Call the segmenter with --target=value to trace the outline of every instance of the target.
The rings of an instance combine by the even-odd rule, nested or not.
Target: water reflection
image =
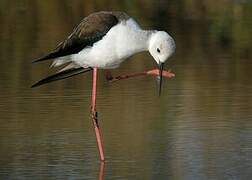
[[[176,79],[164,82],[162,98],[156,95],[156,85],[152,78],[142,78],[123,81],[112,85],[106,83],[101,71],[99,75],[98,106],[107,159],[104,179],[247,179],[251,176],[252,142],[252,95],[251,62],[252,26],[252,4],[248,1],[200,1],[185,0],[181,1],[115,1],[111,0],[98,2],[77,0],[27,1],[0,1],[0,22],[1,26],[0,39],[0,142],[0,179],[31,179],[38,177],[45,179],[96,179],[102,176],[102,168],[98,161],[97,150],[89,113],[91,78],[89,74],[39,88],[34,91],[29,88],[32,83],[49,72],[47,63],[34,66],[30,64],[32,60],[51,49],[72,30],[73,26],[79,22],[82,17],[92,12],[104,9],[124,10],[134,17],[146,28],[152,27],[168,31],[176,39],[177,52],[168,64],[176,74]],[[115,74],[122,74],[149,69],[154,66],[153,61],[147,54],[139,54],[123,64],[119,69],[114,71]]]

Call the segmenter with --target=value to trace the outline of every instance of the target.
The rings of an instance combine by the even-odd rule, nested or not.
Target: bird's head
[[[171,36],[167,33],[163,31],[157,31],[153,33],[152,33],[150,38],[149,41],[149,45],[148,49],[150,53],[158,65],[164,63],[175,51],[176,45],[175,47],[175,42]]]
[[[175,48],[176,48],[175,42],[171,36],[167,33],[163,31],[155,31],[155,32],[151,34],[149,41],[149,46],[148,48],[150,53],[158,65],[160,73],[159,80],[159,94],[161,94],[162,79],[162,75],[164,64],[169,57],[175,52]]]

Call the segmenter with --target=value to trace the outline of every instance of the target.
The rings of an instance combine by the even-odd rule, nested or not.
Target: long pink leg
[[[92,116],[92,121],[94,126],[96,137],[97,144],[99,152],[101,162],[105,160],[103,147],[101,139],[101,135],[99,126],[98,121],[96,107],[96,100],[97,84],[97,68],[93,68],[93,77],[92,94],[91,110]]]
[[[101,162],[100,165],[99,175],[99,179],[97,180],[104,180],[104,172],[105,166],[105,162]]]
[[[149,75],[154,76],[159,76],[159,71],[158,69],[155,69],[151,70],[142,72],[134,73],[133,73],[125,75],[121,75],[116,77],[112,77],[111,73],[108,70],[106,73],[106,77],[108,81],[109,79],[109,82],[116,82],[123,79],[126,79],[134,77]],[[168,78],[176,77],[175,76],[175,74],[170,71],[172,70],[165,71],[164,69],[162,75],[162,76]]]

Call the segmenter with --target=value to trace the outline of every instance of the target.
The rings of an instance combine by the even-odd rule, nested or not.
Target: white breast
[[[146,50],[146,38],[142,38],[142,34],[143,32],[138,25],[133,19],[129,19],[129,20],[122,22],[110,29],[110,30],[103,38],[103,39],[94,44],[92,47],[86,48],[79,52],[79,53],[72,56],[72,61],[73,61],[83,67],[95,67],[107,69],[108,68],[113,68],[118,67],[120,63],[130,56],[136,53],[141,51]]]

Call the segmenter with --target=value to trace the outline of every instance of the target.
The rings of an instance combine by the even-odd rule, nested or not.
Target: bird
[[[158,77],[159,85],[159,94],[161,94],[162,79],[165,77],[170,78],[176,75],[170,71],[164,71],[164,63],[174,54],[176,47],[174,39],[165,31],[151,30],[146,30],[142,29],[135,19],[124,12],[120,11],[101,11],[90,14],[86,17],[74,28],[72,33],[53,50],[41,57],[34,60],[34,63],[51,60],[51,67],[62,67],[57,73],[47,77],[35,83],[32,88],[37,87],[50,82],[68,78],[73,76],[91,71],[93,72],[92,96],[91,101],[91,114],[96,136],[97,143],[101,161],[105,160],[104,152],[101,137],[100,128],[98,122],[96,107],[96,101],[97,69],[103,69],[106,73],[106,79],[111,82],[138,76],[150,75]],[[133,55],[144,51],[148,51],[156,63],[159,68],[143,72],[113,77],[111,73],[111,70],[119,67],[121,63]]]

